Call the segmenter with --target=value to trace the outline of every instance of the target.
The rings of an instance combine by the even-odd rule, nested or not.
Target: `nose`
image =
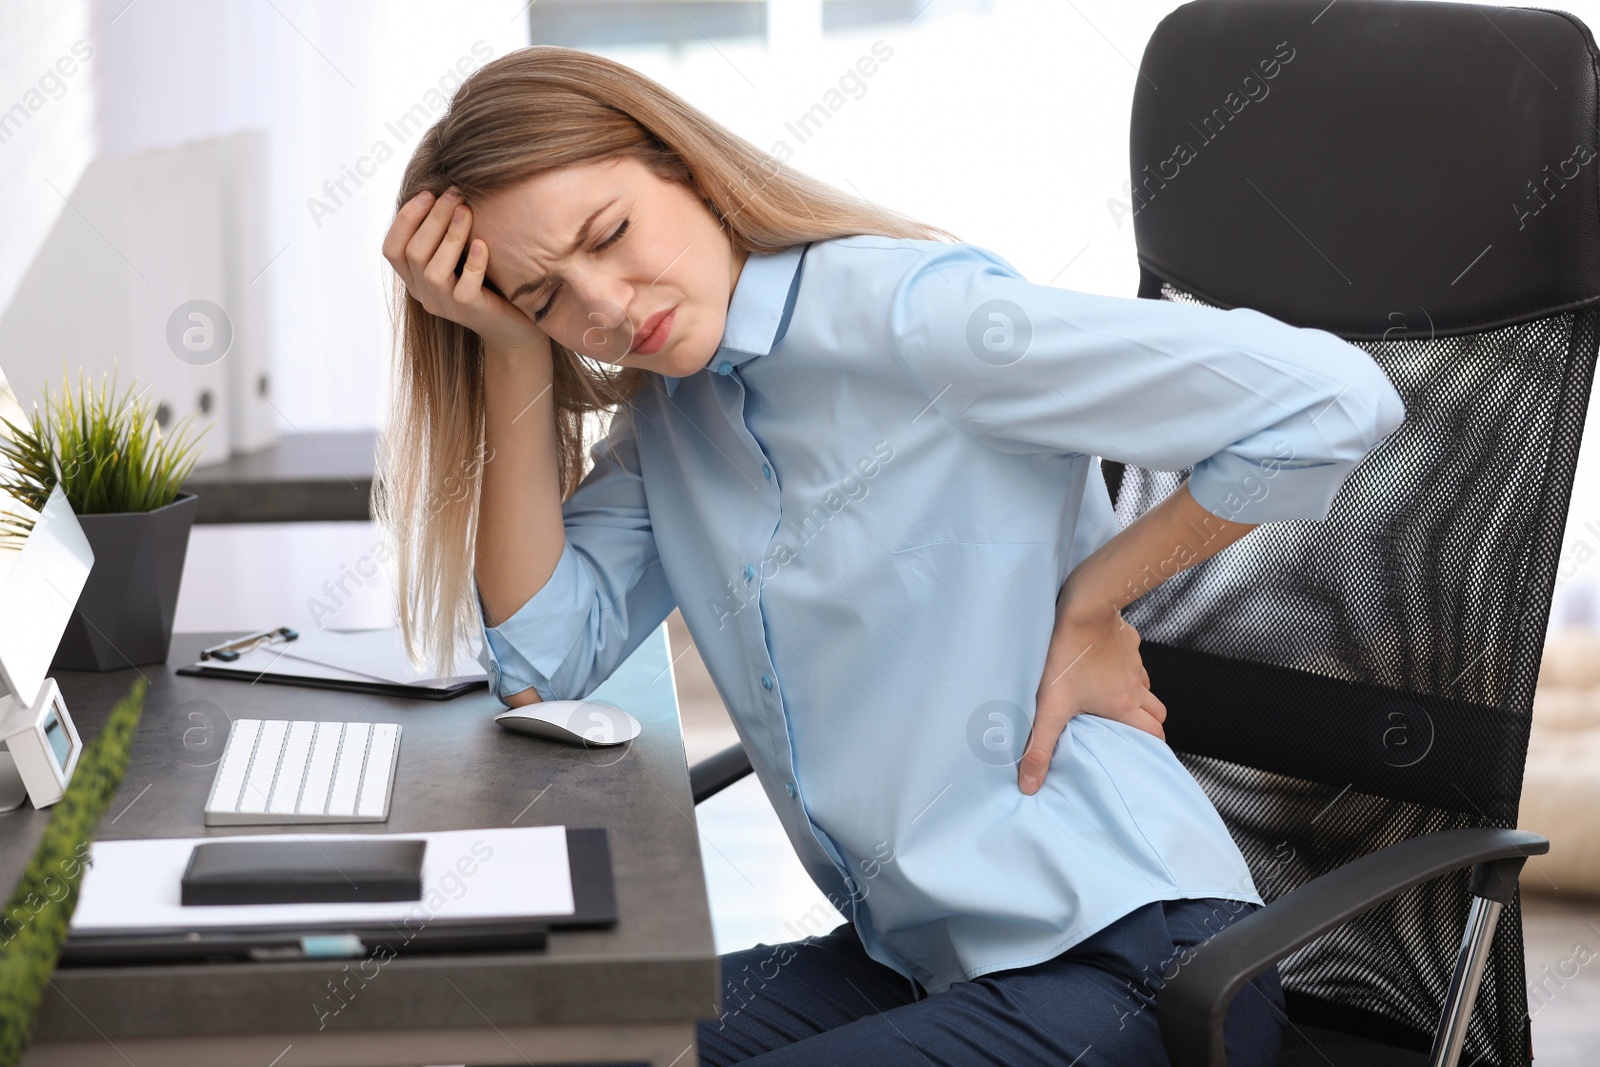
[[[577,299],[571,325],[579,353],[604,361],[613,362],[625,356],[640,324],[626,310],[635,300],[635,287],[619,275],[600,265],[592,264],[570,274],[568,283]]]

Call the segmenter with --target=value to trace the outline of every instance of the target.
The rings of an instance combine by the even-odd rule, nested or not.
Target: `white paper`
[[[241,671],[366,682],[383,682],[439,687],[486,678],[486,673],[472,650],[462,651],[451,676],[437,679],[429,669],[413,669],[406,658],[398,630],[388,629],[360,632],[302,631],[297,639],[286,643],[261,645],[231,662],[205,660],[195,665]]]
[[[413,925],[441,920],[498,920],[570,915],[575,911],[564,825],[392,834],[283,834],[94,842],[71,927],[77,933],[112,929],[179,928],[192,929],[333,923],[408,922]],[[418,901],[182,906],[181,878],[195,844],[220,841],[313,841],[366,840],[375,837],[427,840],[423,863],[423,897]]]

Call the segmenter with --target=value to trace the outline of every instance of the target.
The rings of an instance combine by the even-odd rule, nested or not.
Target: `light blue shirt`
[[[485,630],[484,663],[500,696],[533,686],[545,700],[584,697],[678,606],[762,784],[811,879],[855,925],[871,957],[937,993],[957,981],[1049,959],[1149,901],[1210,896],[1261,903],[1246,863],[1207,796],[1165,742],[1132,726],[1087,713],[1069,720],[1039,793],[1023,795],[1016,779],[1052,632],[1057,593],[1072,567],[1119,530],[1096,456],[1166,471],[1193,466],[1189,490],[1208,512],[1243,523],[1323,518],[1351,469],[1405,417],[1401,397],[1367,353],[1323,330],[1293,327],[1256,311],[1097,295],[1031,283],[1001,257],[973,245],[856,235],[748,257],[732,295],[722,343],[706,370],[676,380],[654,375],[593,451],[594,468],[564,506],[566,545],[547,584],[507,621]]]

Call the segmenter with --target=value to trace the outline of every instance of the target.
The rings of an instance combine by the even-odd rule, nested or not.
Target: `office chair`
[[[1515,828],[1535,689],[1600,331],[1600,160],[1595,159],[1598,55],[1588,27],[1564,12],[1396,0],[1201,0],[1171,12],[1150,37],[1138,75],[1131,120],[1132,212],[1143,298],[1256,309],[1294,325],[1325,329],[1369,351],[1405,399],[1407,420],[1347,477],[1323,521],[1270,522],[1127,606],[1152,686],[1167,707],[1166,738],[1230,826],[1267,906],[1209,938],[1158,992],[1157,1013],[1173,1067],[1223,1067],[1222,1023],[1230,998],[1270,964],[1279,964],[1289,1016],[1280,1065],[1523,1065],[1532,1059],[1517,882],[1526,861],[1548,851],[1546,839]],[[1124,527],[1176,488],[1189,471],[1154,471],[1102,461],[1108,491]],[[697,803],[750,770],[737,745],[691,769]]]

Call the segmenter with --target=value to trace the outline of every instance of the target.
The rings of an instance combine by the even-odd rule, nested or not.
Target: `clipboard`
[[[473,691],[487,688],[487,679],[469,680],[438,688],[412,684],[342,679],[236,669],[197,664],[177,668],[173,673],[184,676],[217,678],[314,688],[331,689],[396,697],[442,701]]]
[[[228,658],[207,658],[203,651],[201,661],[176,669],[179,675],[328,689],[416,699],[445,700],[487,687],[487,677],[476,660],[458,659],[453,677],[430,678],[420,676],[405,660],[398,633],[393,629],[346,632],[313,632],[302,636],[281,627],[279,632],[291,634],[291,641],[258,644]]]

